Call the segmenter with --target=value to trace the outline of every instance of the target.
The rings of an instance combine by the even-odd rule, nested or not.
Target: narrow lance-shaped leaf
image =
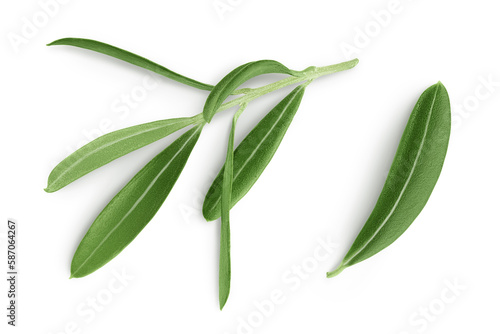
[[[300,76],[303,72],[291,70],[277,61],[271,60],[261,60],[244,64],[236,68],[229,73],[213,88],[204,105],[203,114],[206,121],[210,122],[220,106],[239,86],[250,79],[263,74],[276,73]]]
[[[55,167],[49,176],[46,192],[54,192],[62,188],[90,172],[120,157],[169,135],[172,133],[197,122],[199,118],[195,116],[190,118],[180,118],[157,121],[130,127],[109,133],[98,138],[82,147],[67,157]]]
[[[200,135],[203,125],[198,125],[185,133],[154,158],[133,177],[129,182],[109,203],[98,216],[83,238],[74,255],[71,266],[71,277],[83,277],[97,270],[116,256],[135,238],[154,216],[163,203],[173,187],[185,165],[190,154]]]
[[[296,88],[268,113],[244,139],[238,146],[234,152],[234,173],[231,198],[231,208],[248,192],[260,176],[274,155],[282,140],[297,111],[308,83],[304,83]],[[221,189],[224,167],[223,167],[209,189],[206,195],[203,206],[203,214],[206,220],[211,221],[221,217]]]
[[[336,276],[346,268],[369,258],[387,247],[403,234],[416,218],[424,207],[432,192],[441,172],[444,162],[449,140],[451,128],[451,111],[449,99],[446,89],[442,84],[438,83],[430,87],[422,94],[409,118],[386,181],[375,207],[350,249],[337,269],[327,274],[328,277]]]
[[[219,299],[220,309],[222,309],[226,303],[229,296],[231,276],[230,235],[230,216],[231,196],[233,177],[233,162],[234,136],[237,120],[246,107],[246,103],[239,108],[233,118],[232,125],[228,141],[227,153],[223,178],[222,191],[222,208],[221,225],[220,248],[219,275]]]
[[[213,87],[212,85],[206,84],[179,74],[145,58],[130,52],[111,45],[90,39],[76,38],[63,38],[48,44],[48,46],[59,45],[64,45],[77,47],[93,51],[113,57],[156,73],[168,78],[195,88],[210,91]]]

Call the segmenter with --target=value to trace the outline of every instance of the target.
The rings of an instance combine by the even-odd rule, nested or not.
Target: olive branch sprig
[[[238,106],[232,121],[225,162],[206,195],[203,207],[203,215],[209,221],[221,218],[221,229],[219,275],[219,303],[222,310],[229,295],[231,274],[229,213],[231,208],[247,193],[260,176],[278,148],[299,106],[307,86],[317,78],[352,68],[358,64],[358,59],[323,67],[309,67],[302,71],[295,71],[274,60],[262,60],[246,63],[231,71],[214,86],[181,75],[145,58],[119,48],[94,40],[75,38],[65,38],[53,42],[48,45],[64,45],[82,48],[110,56],[151,71],[183,84],[210,92],[201,113],[191,117],[168,119],[137,125],[109,133],[98,138],[77,150],[58,164],[49,175],[46,192],[55,192],[96,169],[118,158],[167,136],[184,128],[191,127],[149,162],[121,189],[96,218],[77,248],[71,264],[71,277],[83,277],[99,269],[116,256],[134,239],[156,214],[175,184],[204,128],[216,114]],[[272,109],[234,150],[234,137],[237,120],[248,104],[256,98],[285,87],[294,85],[298,86]],[[286,78],[260,87],[239,89],[242,84],[257,76],[271,73],[287,74]],[[230,95],[239,96],[226,102]]]

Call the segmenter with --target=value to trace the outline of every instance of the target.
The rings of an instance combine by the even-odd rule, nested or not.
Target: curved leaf
[[[233,177],[233,160],[234,136],[237,120],[246,107],[246,104],[243,104],[233,117],[232,125],[229,137],[228,144],[222,188],[222,200],[221,205],[222,209],[221,224],[220,249],[219,274],[219,303],[221,311],[225,305],[229,296],[230,289],[231,273],[230,238],[230,215],[231,197]]]
[[[204,106],[203,113],[206,122],[210,122],[218,109],[226,99],[229,96],[242,84],[250,79],[263,74],[276,73],[286,74],[299,76],[302,72],[294,71],[289,69],[285,66],[278,62],[273,60],[261,60],[244,64],[236,68],[224,77],[212,90],[208,97]]]
[[[232,189],[231,208],[248,192],[260,176],[274,155],[282,140],[297,111],[308,82],[297,87],[269,112],[243,140],[234,152],[234,175]],[[209,189],[206,195],[203,206],[203,214],[206,220],[211,221],[221,217],[221,189],[224,167],[223,167]]]
[[[432,192],[441,172],[447,150],[451,128],[451,111],[449,99],[446,88],[439,83],[430,87],[422,94],[410,116],[409,120],[402,137],[386,181],[375,207],[350,249],[337,269],[327,274],[328,277],[336,276],[346,268],[367,259],[387,247],[403,234],[416,218],[424,207]]]
[[[190,154],[200,135],[203,125],[198,125],[185,133],[154,158],[133,177],[130,181],[109,203],[98,216],[89,229],[79,245],[74,255],[71,266],[71,277],[83,277],[100,268],[120,253],[140,232],[149,222],[160,208],[173,187],[184,167]]]
[[[76,38],[62,38],[47,45],[49,46],[60,45],[64,45],[77,47],[90,50],[116,58],[129,63],[146,69],[178,82],[185,84],[198,89],[210,91],[213,87],[212,85],[206,84],[179,74],[145,58],[130,52],[111,45],[90,39]]]
[[[94,170],[122,156],[169,135],[174,132],[193,124],[199,119],[195,117],[188,118],[182,118],[163,120],[148,123],[130,127],[109,133],[98,138],[82,147],[67,157],[54,168],[48,178],[48,185],[45,191],[50,193],[59,190],[72,182]]]

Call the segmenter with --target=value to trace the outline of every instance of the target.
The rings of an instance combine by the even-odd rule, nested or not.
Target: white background
[[[500,28],[497,3],[490,0],[462,1],[401,0],[397,11],[382,28],[372,14],[392,8],[389,0],[337,1],[236,1],[222,0],[233,9],[219,14],[211,1],[70,1],[60,4],[45,23],[39,1],[3,1],[0,9],[1,33],[1,215],[3,236],[0,254],[5,254],[5,221],[12,217],[19,223],[19,320],[15,331],[5,324],[6,287],[4,278],[1,286],[2,332],[16,333],[309,333],[498,333],[500,224],[498,220],[500,153],[500,87],[484,87],[484,80],[500,81],[498,32]],[[85,37],[107,42],[150,58],[175,71],[213,84],[237,65],[256,59],[275,59],[294,69],[328,65],[359,56],[360,62],[355,69],[319,79],[308,87],[299,111],[275,157],[248,195],[232,211],[232,245],[233,275],[231,296],[223,312],[218,311],[218,222],[205,223],[200,212],[201,200],[224,159],[231,112],[221,114],[205,129],[181,177],[158,214],[130,246],[105,267],[85,278],[68,280],[70,262],[77,245],[99,211],[144,164],[177,136],[171,136],[107,165],[53,195],[43,191],[51,169],[104,123],[107,131],[159,119],[192,115],[201,112],[207,93],[152,75],[160,83],[126,115],[115,112],[122,96],[139,91],[149,72],[110,58],[72,47],[45,47],[46,43],[62,37]],[[444,170],[428,204],[409,230],[389,248],[331,280],[324,276],[340,262],[375,204],[408,117],[422,90],[440,80],[448,88],[454,113],[454,126]],[[286,89],[252,101],[237,127],[238,143],[261,117],[290,90]],[[310,259],[321,242],[330,239],[338,246],[321,262]],[[269,299],[275,289],[283,293],[282,302],[264,315],[255,304]],[[311,273],[299,280],[290,269],[305,264]],[[26,21],[38,23],[37,30],[23,37]],[[360,45],[359,30],[371,29],[369,40]],[[122,271],[132,278],[124,285],[113,278]],[[340,48],[348,44],[359,48],[351,57]],[[251,83],[257,86],[282,76],[268,76]],[[462,286],[456,294],[447,290],[450,282]],[[15,36],[25,38],[20,46],[10,42]],[[87,303],[96,298],[99,313]]]

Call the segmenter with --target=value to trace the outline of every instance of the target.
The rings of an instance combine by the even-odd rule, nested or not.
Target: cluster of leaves
[[[357,59],[339,64],[320,68],[310,67],[302,71],[295,71],[274,60],[260,60],[241,65],[223,77],[217,85],[212,86],[181,75],[140,56],[108,44],[92,40],[66,37],[48,45],[68,45],[99,52],[141,67],[192,87],[210,91],[201,114],[191,117],[162,120],[130,127],[104,135],[79,149],[59,163],[49,176],[46,192],[54,192],[96,169],[118,158],[186,127],[191,127],[141,169],[109,203],[97,217],[80,243],[74,255],[71,266],[71,277],[83,277],[97,270],[116,256],[135,238],[154,216],[170,192],[183,169],[205,125],[210,122],[216,113],[239,105],[233,119],[228,143],[226,160],[208,192],[203,205],[203,215],[209,221],[221,218],[221,224],[219,293],[221,310],[229,295],[231,274],[229,213],[231,208],[250,190],[272,158],[283,138],[299,106],[306,87],[311,81],[320,76],[352,68],[358,63]],[[237,119],[251,100],[275,90],[294,84],[299,85],[265,116],[234,150],[234,137]],[[237,90],[241,85],[254,77],[271,73],[287,74],[287,78],[259,88]],[[243,96],[224,103],[231,94]]]
[[[279,146],[298,109],[307,86],[317,77],[353,68],[358,59],[324,67],[310,67],[302,71],[294,71],[274,60],[261,60],[241,65],[226,75],[214,86],[185,77],[153,62],[129,52],[104,43],[86,39],[65,38],[49,45],[70,45],[102,53],[144,68],[184,84],[210,92],[201,113],[193,117],[162,120],[135,126],[107,134],[82,147],[58,164],[50,174],[46,191],[54,192],[92,171],[124,155],[187,127],[192,127],[145,165],[109,203],[98,216],[82,240],[74,255],[71,267],[71,277],[83,277],[100,268],[121,252],[140,232],[156,214],[176,182],[204,128],[218,112],[239,106],[232,119],[225,162],[206,195],[203,205],[203,215],[208,222],[221,218],[219,277],[219,306],[223,308],[229,296],[231,276],[230,235],[230,210],[249,191],[268,165]],[[336,276],[346,268],[371,257],[390,245],[406,231],[427,203],[442,170],[451,132],[451,114],[449,97],[445,88],[440,82],[424,90],[411,114],[384,186],[374,209],[339,266],[334,271],[327,273],[327,277]],[[249,102],[258,97],[280,88],[295,84],[298,86],[272,109],[234,149],[234,137],[237,121]],[[287,74],[287,78],[259,88],[237,89],[253,77],[268,73]],[[230,95],[243,95],[230,101],[225,102]]]

